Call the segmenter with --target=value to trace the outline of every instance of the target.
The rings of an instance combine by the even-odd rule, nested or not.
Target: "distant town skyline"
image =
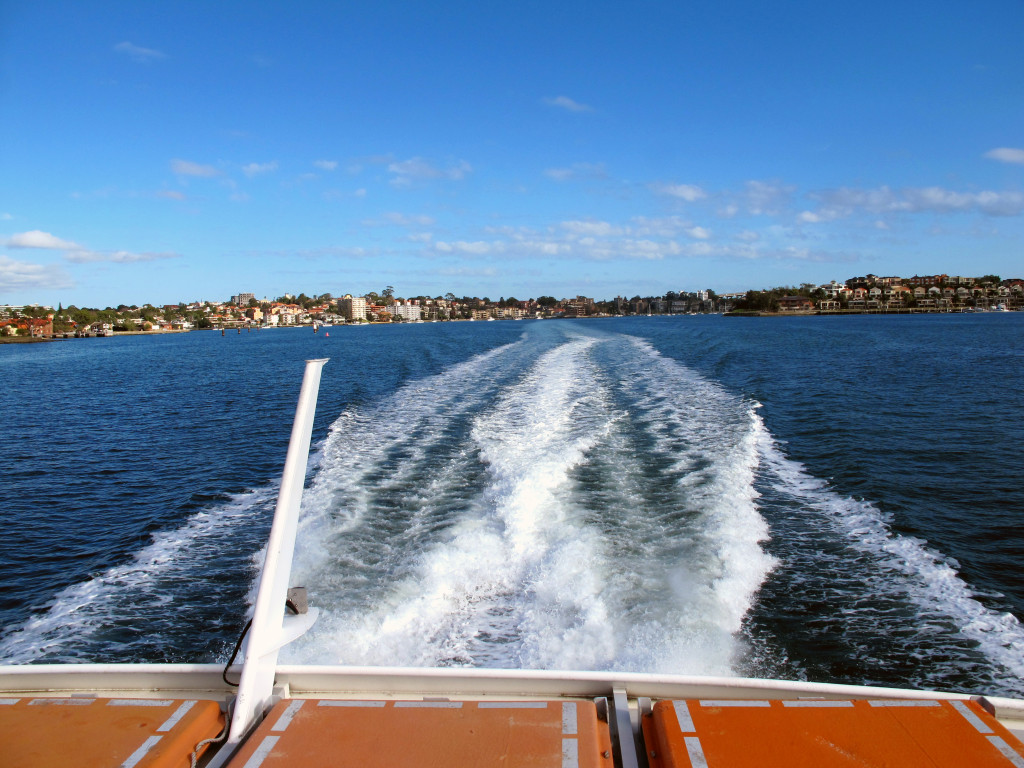
[[[725,293],[835,279],[838,274],[945,272],[1014,275],[1024,255],[1024,69],[1020,64],[1024,5],[1007,0],[982,5],[867,2],[852,7],[797,3],[668,4],[662,2],[492,6],[465,2],[280,5],[232,2],[207,5],[14,1],[3,6],[1,60],[0,304],[111,305],[222,299],[244,288],[258,295],[315,291],[362,294],[392,283],[408,295],[629,296],[709,288]]]

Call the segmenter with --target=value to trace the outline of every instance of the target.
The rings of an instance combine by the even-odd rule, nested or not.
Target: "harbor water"
[[[480,323],[437,323],[112,338],[0,347],[4,469],[0,475],[0,662],[225,661],[243,625],[273,510],[305,358],[326,357],[292,582],[305,585],[322,616],[311,632],[282,652],[286,663],[469,666],[758,676],[1024,695],[1024,505],[1020,453],[1024,438],[1024,314],[758,318],[703,316]]]

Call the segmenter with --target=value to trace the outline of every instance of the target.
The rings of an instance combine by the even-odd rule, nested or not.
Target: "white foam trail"
[[[452,525],[442,540],[417,553],[406,577],[393,583],[376,606],[360,615],[340,613],[326,619],[292,653],[304,660],[386,663],[440,664],[481,662],[518,663],[502,653],[501,642],[481,649],[480,637],[494,638],[516,632],[517,619],[508,620],[522,608],[510,597],[520,590],[524,571],[551,553],[551,536],[567,536],[560,523],[554,491],[566,481],[566,473],[585,454],[586,442],[574,441],[572,415],[581,396],[571,383],[577,376],[583,355],[591,340],[560,346],[540,357],[524,381],[512,386],[489,414],[477,418],[470,436],[486,466],[489,482],[476,495],[468,512]]]
[[[768,530],[756,510],[752,476],[756,466],[755,419],[744,404],[682,366],[625,337],[569,332],[563,344],[539,354],[521,379],[465,406],[477,410],[468,444],[442,460],[424,493],[409,502],[431,507],[433,492],[448,492],[470,474],[462,505],[440,536],[412,542],[401,529],[392,534],[396,543],[384,556],[366,532],[383,523],[369,497],[354,516],[318,512],[320,551],[310,547],[301,574],[325,614],[310,634],[284,651],[288,660],[306,663],[407,664],[729,673],[738,648],[734,636],[773,560],[760,549]],[[402,392],[389,404],[400,423],[443,422],[445,406],[411,405]],[[379,447],[356,447],[346,463],[332,464],[330,472],[362,472],[379,457]],[[654,479],[665,509],[649,509],[651,443],[672,471]],[[414,476],[421,457],[400,458],[400,471]],[[322,477],[317,484],[347,486],[351,479]],[[598,477],[581,485],[580,471],[597,470]],[[365,564],[367,558],[386,561],[386,567]]]
[[[663,455],[669,464],[665,472],[674,479],[675,494],[665,501],[679,505],[685,516],[660,532],[663,539],[648,546],[652,561],[667,568],[667,582],[674,600],[660,608],[658,620],[635,621],[627,666],[646,671],[680,671],[709,674],[731,674],[736,657],[743,652],[735,638],[762,582],[777,563],[760,545],[769,538],[768,526],[758,512],[753,482],[759,459],[755,438],[760,421],[754,411],[713,383],[671,359],[663,357],[646,342],[632,338],[628,367],[634,374],[626,383],[635,398],[634,416],[653,440],[652,450]],[[634,520],[631,525],[642,529],[644,520]]]
[[[1018,680],[1024,679],[1024,628],[1014,615],[991,610],[976,599],[976,593],[956,572],[956,563],[929,548],[926,541],[892,532],[883,513],[869,503],[843,497],[828,488],[826,483],[807,474],[802,465],[787,458],[765,430],[759,434],[759,447],[767,467],[778,480],[782,490],[825,515],[847,539],[850,547],[873,558],[881,571],[889,575],[886,580],[894,591],[906,595],[918,608],[922,617],[948,617],[965,637],[976,642],[982,653]]]
[[[153,534],[151,543],[133,555],[129,563],[113,567],[86,581],[61,590],[46,611],[32,616],[7,634],[0,643],[0,661],[11,664],[28,663],[42,659],[59,660],[94,659],[92,653],[108,659],[115,649],[104,647],[86,648],[96,633],[118,622],[135,622],[135,631],[148,645],[159,645],[160,638],[146,634],[153,629],[138,617],[153,610],[162,615],[174,615],[164,607],[175,600],[174,582],[194,579],[197,569],[210,569],[221,574],[232,566],[231,558],[223,553],[223,542],[237,536],[235,529],[250,529],[254,516],[271,508],[276,495],[276,486],[269,486],[250,492],[236,495],[222,505],[196,513],[180,528]],[[128,651],[126,647],[117,647],[116,651]]]

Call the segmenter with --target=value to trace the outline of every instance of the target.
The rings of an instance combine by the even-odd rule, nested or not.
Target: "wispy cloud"
[[[160,190],[156,192],[156,196],[160,198],[182,201],[186,199],[186,195],[180,191],[174,190]]]
[[[1005,163],[1018,164],[1024,165],[1024,149],[1003,147],[990,150],[991,151],[985,153],[984,157]]]
[[[1014,191],[998,192],[987,190],[972,192],[959,192],[938,187],[892,189],[886,186],[871,189],[843,188],[816,193],[814,197],[822,202],[820,211],[801,214],[803,220],[826,220],[852,215],[862,211],[874,214],[893,213],[957,213],[976,212],[992,216],[1017,216],[1024,212],[1024,193]]]
[[[605,221],[586,221],[573,220],[561,222],[560,227],[571,235],[601,237],[619,236],[623,235],[626,231],[623,227],[613,225]]]
[[[173,173],[183,176],[205,177],[207,178],[221,175],[221,171],[213,166],[200,164],[190,161],[179,159],[173,159],[171,162],[171,169]]]
[[[277,161],[272,161],[267,163],[252,163],[242,166],[242,171],[247,177],[252,178],[256,176],[272,172],[277,170],[278,166]]]
[[[488,227],[483,231],[498,236],[491,239],[439,240],[432,245],[435,253],[446,256],[535,259],[558,258],[580,261],[606,261],[657,260],[715,255],[723,252],[723,248],[708,242],[713,234],[710,230],[674,216],[658,219],[636,216],[624,224],[595,219],[565,220],[539,231],[523,227]]]
[[[58,265],[41,265],[12,259],[6,256],[0,255],[0,294],[18,290],[59,289],[73,288],[74,283],[70,276]]]
[[[566,96],[558,96],[542,99],[545,104],[563,109],[572,112],[580,113],[594,111],[591,106],[574,100]]]
[[[707,197],[707,193],[699,186],[687,184],[679,184],[657,183],[651,185],[651,189],[658,194],[674,197],[689,202],[693,202]]]
[[[415,182],[438,179],[461,180],[472,172],[472,166],[467,162],[463,160],[444,168],[438,167],[419,157],[414,157],[407,160],[388,163],[387,170],[394,175],[390,183],[396,186],[408,186]]]
[[[438,251],[444,253],[457,253],[479,255],[488,254],[497,251],[504,250],[504,244],[481,241],[475,241],[471,242],[463,241],[451,242],[439,241],[434,245]]]
[[[603,163],[576,163],[568,167],[545,169],[544,175],[556,181],[562,181],[584,179],[603,179],[607,178],[607,172]]]
[[[330,171],[336,170],[339,164],[338,162],[333,160],[321,159],[314,161],[313,165],[321,170]]]
[[[38,230],[33,230],[13,235],[4,243],[8,248],[27,249],[68,250],[81,248],[81,246],[73,242],[61,239],[49,233]]]
[[[149,63],[166,58],[166,54],[158,50],[141,47],[126,41],[117,44],[113,46],[113,50],[118,53],[127,56],[133,60],[140,63]]]
[[[155,261],[169,259],[180,258],[180,254],[172,253],[161,253],[145,252],[139,253],[120,250],[103,252],[81,249],[67,253],[64,258],[71,263],[94,263],[98,262],[119,263],[131,263]]]
[[[405,214],[398,212],[389,212],[376,219],[367,219],[360,222],[365,226],[370,226],[372,227],[393,225],[408,228],[419,228],[433,226],[436,221],[431,217],[426,215],[414,214]]]
[[[795,187],[777,182],[754,180],[746,182],[744,190],[740,196],[750,214],[759,215],[776,216],[788,208],[795,191]]]
[[[13,219],[13,217],[10,213],[4,212],[0,214],[0,221],[9,221]]]

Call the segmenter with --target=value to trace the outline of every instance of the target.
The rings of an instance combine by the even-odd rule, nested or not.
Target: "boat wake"
[[[311,632],[284,652],[287,660],[300,663],[459,665],[520,668],[607,669],[727,674],[740,651],[737,631],[773,561],[760,547],[769,531],[756,510],[753,476],[757,461],[753,413],[739,400],[629,336],[559,332],[555,338],[525,339],[434,379],[415,383],[371,411],[343,413],[328,439],[321,468],[305,501],[294,579],[304,583],[324,614]],[[460,381],[459,396],[444,394],[448,381]]]
[[[535,324],[518,339],[342,411],[317,451],[303,502],[292,583],[305,585],[322,617],[309,633],[282,651],[283,663],[595,670],[785,677],[1024,694],[1024,632],[1019,621],[965,583],[956,564],[921,540],[899,533],[873,503],[845,498],[790,458],[765,426],[758,405],[664,354],[646,341],[580,323]],[[244,617],[224,607],[244,605],[269,524],[277,486],[269,485],[197,513],[179,529],[160,533],[128,562],[57,594],[46,609],[6,633],[0,644],[2,661],[192,661],[224,658]]]

